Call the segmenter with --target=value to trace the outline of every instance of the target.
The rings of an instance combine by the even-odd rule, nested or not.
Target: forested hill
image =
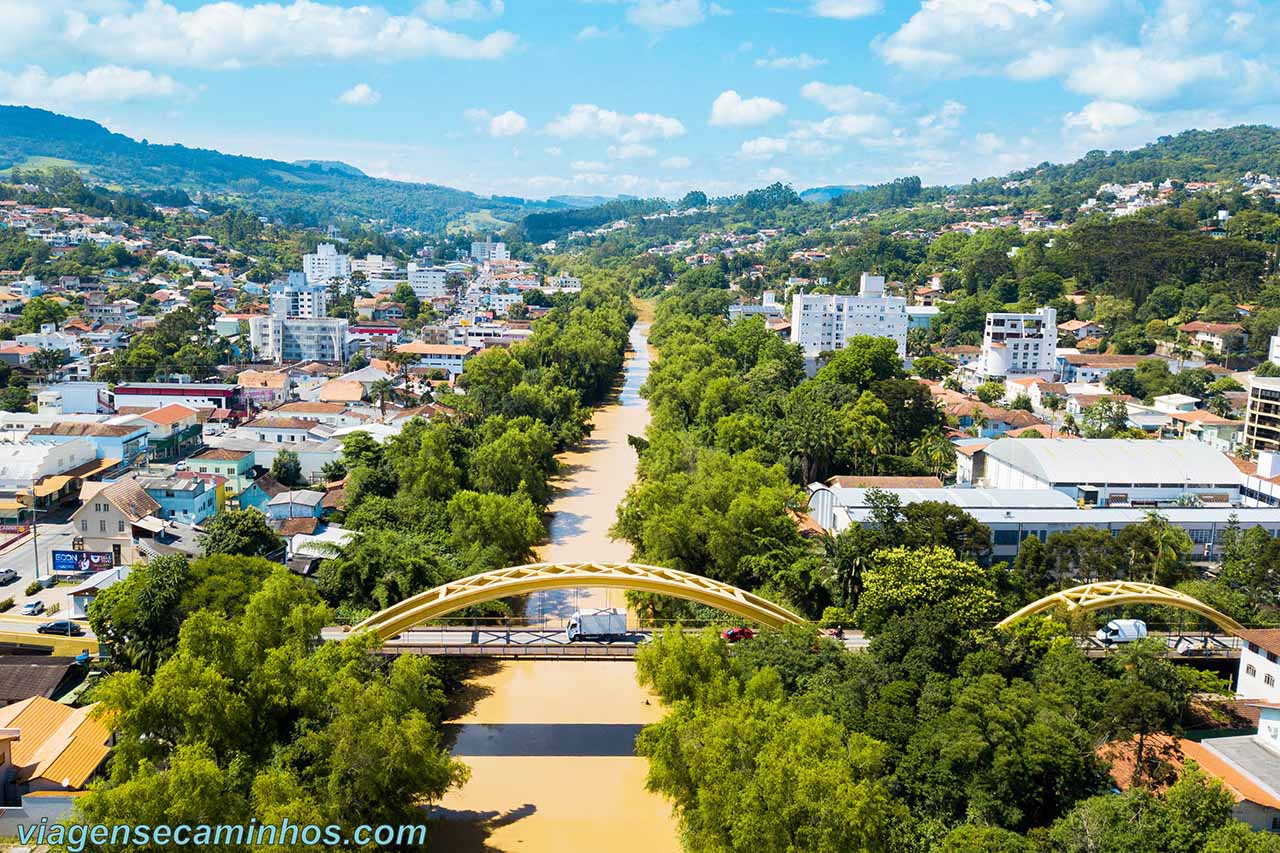
[[[176,187],[191,192],[209,193],[268,216],[277,216],[292,224],[320,225],[330,223],[335,216],[375,217],[424,230],[436,230],[471,216],[482,226],[514,221],[532,210],[558,209],[561,205],[484,197],[443,186],[371,178],[343,164],[312,161],[293,163],[235,155],[177,145],[160,145],[114,133],[94,122],[27,107],[0,106],[0,169],[64,165],[80,170],[88,179],[136,190]]]

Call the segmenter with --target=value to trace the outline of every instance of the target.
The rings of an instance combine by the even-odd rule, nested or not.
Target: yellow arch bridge
[[[1064,607],[1067,613],[1084,612],[1130,604],[1147,604],[1169,606],[1186,610],[1206,618],[1232,634],[1245,630],[1244,626],[1232,618],[1194,598],[1176,590],[1154,584],[1128,581],[1109,581],[1086,584],[1050,594],[1022,608],[998,623],[998,627],[1006,627],[1027,616]]]
[[[585,562],[581,563],[537,563],[499,569],[462,578],[408,598],[368,618],[354,627],[353,632],[372,631],[384,642],[411,628],[465,607],[497,599],[540,591],[579,587],[614,588],[673,596],[716,608],[767,627],[777,628],[805,622],[801,617],[786,608],[744,590],[696,574],[643,564]]]

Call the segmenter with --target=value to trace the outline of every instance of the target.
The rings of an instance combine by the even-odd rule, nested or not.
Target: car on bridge
[[[752,629],[744,626],[726,628],[721,634],[721,638],[730,643],[735,643],[739,641],[753,639],[755,635]]]

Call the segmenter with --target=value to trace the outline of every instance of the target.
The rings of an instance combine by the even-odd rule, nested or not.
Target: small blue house
[[[254,508],[266,515],[268,502],[277,495],[287,492],[287,488],[276,480],[269,474],[263,474],[247,486],[237,498],[240,509]]]
[[[159,517],[192,524],[201,524],[217,512],[217,490],[202,479],[194,477],[168,477],[164,478],[140,478],[139,482],[148,495],[160,505],[160,510],[155,514]]]

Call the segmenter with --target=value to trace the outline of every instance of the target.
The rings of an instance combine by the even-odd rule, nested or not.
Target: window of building
[[[80,519],[80,528],[82,532],[87,532],[88,528],[88,524],[86,519]]]
[[[125,524],[124,520],[118,520],[118,532],[122,533],[125,532]]]
[[[1264,683],[1266,686],[1273,687],[1275,686],[1275,680],[1274,675],[1268,674],[1264,678]]]
[[[1252,677],[1256,677],[1256,667],[1251,664],[1247,664],[1245,669],[1248,676]]]
[[[107,533],[107,524],[105,518],[99,521],[100,527],[100,533]]]

